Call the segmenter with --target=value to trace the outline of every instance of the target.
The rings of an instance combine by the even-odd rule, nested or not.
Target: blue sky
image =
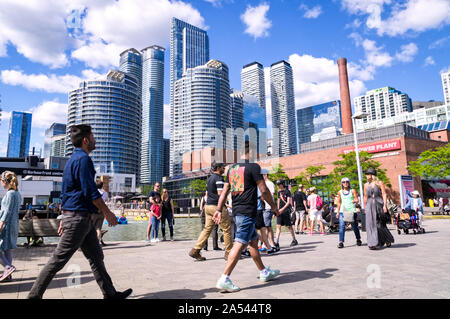
[[[349,63],[350,88],[352,97],[363,94],[367,90],[385,86],[391,86],[408,94],[413,101],[443,100],[440,72],[450,68],[450,0],[332,0],[328,1],[296,0],[251,1],[223,0],[170,1],[166,0],[0,0],[0,86],[2,117],[0,128],[0,156],[6,156],[9,115],[12,110],[33,112],[32,146],[43,149],[45,129],[55,122],[65,122],[67,106],[67,93],[82,80],[95,78],[118,66],[119,53],[130,46],[139,49],[155,44],[166,47],[165,66],[165,110],[169,101],[169,19],[174,16],[207,30],[210,38],[210,57],[224,62],[230,67],[230,83],[232,88],[240,89],[240,72],[243,65],[255,61],[262,63],[267,71],[271,64],[283,59],[290,62],[294,70],[294,84],[297,108],[318,104],[339,98],[339,92],[336,59],[346,57]],[[169,123],[165,123],[164,135],[168,137]],[[270,109],[270,95],[266,87],[268,104]]]

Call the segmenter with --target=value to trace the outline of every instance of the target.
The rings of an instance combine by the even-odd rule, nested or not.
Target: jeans
[[[258,239],[258,234],[257,234],[255,226],[256,222],[256,216],[255,218],[247,216],[241,215],[237,215],[235,216],[235,220],[237,227],[237,231],[236,235],[235,240],[236,241],[245,245],[249,244],[250,242]]]
[[[0,251],[0,264],[1,264],[6,268],[4,269],[11,267],[12,265],[12,258],[13,260],[12,250],[7,250],[5,251]]]
[[[106,270],[104,262],[104,255],[91,220],[90,216],[63,216],[63,232],[58,244],[53,255],[38,276],[27,298],[42,298],[45,291],[55,275],[63,268],[77,250],[81,248],[82,252],[89,262],[95,278],[104,296],[110,296],[115,294],[116,292],[111,279]]]
[[[173,220],[172,213],[167,213],[169,214],[163,214],[161,218],[161,226],[162,236],[165,237],[166,223],[166,218],[168,223],[171,239],[173,236]]]
[[[154,239],[158,238],[159,226],[160,220],[158,220],[155,216],[151,216],[151,222],[152,226],[151,233],[151,238]]]
[[[343,213],[339,213],[339,240],[340,242],[344,242],[345,232],[345,223],[343,219]],[[352,223],[352,228],[355,234],[357,240],[359,240],[361,238],[358,226],[357,217],[357,213],[354,213],[354,220]]]

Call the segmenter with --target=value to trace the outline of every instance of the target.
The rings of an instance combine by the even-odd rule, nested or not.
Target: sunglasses
[[[351,183],[349,181],[346,181],[342,182],[342,184],[347,183]]]

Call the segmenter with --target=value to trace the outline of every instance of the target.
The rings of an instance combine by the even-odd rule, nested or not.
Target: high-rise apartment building
[[[19,158],[28,156],[30,144],[31,129],[32,117],[31,113],[13,111],[11,115],[9,129],[8,143],[7,150],[7,157],[14,157]]]
[[[45,132],[44,153],[44,158],[47,158],[51,156],[57,156],[55,155],[51,155],[53,147],[55,146],[52,146],[53,141],[59,141],[59,138],[55,139],[51,139],[56,136],[60,137],[63,136],[65,137],[66,133],[66,125],[61,123],[53,123]],[[60,149],[60,146],[59,148],[57,147],[56,149]],[[62,157],[63,155],[64,157],[64,151],[63,153]]]
[[[142,63],[143,65],[142,59],[142,55],[137,49],[131,48],[124,51],[120,54],[120,58],[119,71],[135,77],[138,82],[138,86],[141,87],[142,81]]]
[[[445,104],[450,105],[450,70],[449,70],[446,72],[441,73],[442,85],[443,89],[444,99]]]
[[[232,123],[232,127],[234,131],[233,142],[233,150],[237,150],[239,146],[243,144],[244,140],[244,95],[241,91],[233,90],[233,93],[230,95],[231,99],[231,109]]]
[[[62,134],[60,135],[56,135],[51,137],[50,140],[50,148],[49,157],[65,157],[66,136],[66,134]]]
[[[265,109],[266,105],[265,100],[265,89],[264,72],[263,65],[257,62],[253,62],[244,66],[241,71],[241,79],[242,93],[256,98],[258,102],[258,106]]]
[[[151,184],[162,181],[164,160],[163,137],[164,113],[164,61],[165,49],[159,46],[151,46],[142,50],[142,113],[141,155],[140,158],[140,182],[144,184]]]
[[[72,90],[69,94],[67,126],[69,132],[71,125],[86,124],[91,126],[96,140],[96,149],[90,154],[98,173],[104,173],[137,174],[139,161],[140,120],[141,116],[139,83],[135,76],[131,76],[121,71],[112,70],[107,73],[106,77],[88,81],[81,82],[78,89]],[[66,156],[71,156],[74,148],[67,137],[66,142]]]
[[[174,158],[175,155],[174,150],[175,145],[172,137],[179,134],[176,130],[181,119],[176,116],[182,115],[182,110],[175,110],[174,97],[175,81],[179,80],[189,68],[194,68],[201,65],[205,65],[209,60],[209,39],[206,31],[173,17],[171,21],[170,44],[170,85],[171,135],[171,163],[170,167],[171,171],[170,175],[173,176]]]
[[[297,145],[295,115],[295,103],[294,88],[293,73],[291,65],[285,61],[281,61],[271,65],[270,74],[271,95],[272,113],[272,129],[273,149],[274,155],[284,156],[298,153],[297,152]]]
[[[182,173],[182,157],[184,153],[189,152],[207,147],[214,147],[222,149],[230,148],[234,145],[227,145],[226,134],[232,127],[230,88],[229,83],[229,73],[227,65],[217,60],[212,60],[204,65],[189,69],[183,74],[182,78],[176,81],[174,85],[174,101],[173,125],[171,133],[171,158],[172,160],[171,175],[174,176]]]
[[[385,87],[368,91],[367,91],[365,95],[359,96],[354,98],[354,102],[355,112],[361,111],[366,113],[369,115],[362,120],[356,120],[356,124],[360,125],[363,123],[381,121],[394,117],[402,113],[412,111],[412,102],[408,95],[390,87]]]
[[[319,140],[326,139],[329,137],[334,137],[342,133],[341,108],[340,100],[333,101],[296,110],[297,116],[297,127],[299,150],[301,149],[300,144],[312,142],[314,136]]]

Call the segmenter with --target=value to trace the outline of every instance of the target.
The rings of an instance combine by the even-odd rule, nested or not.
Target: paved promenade
[[[223,252],[209,251],[202,253],[208,261],[196,262],[187,255],[195,241],[180,239],[174,242],[163,242],[149,246],[143,242],[122,242],[110,243],[104,250],[107,268],[117,288],[121,290],[131,287],[134,291],[131,297],[136,299],[149,298],[199,299],[208,298],[242,299],[251,298],[399,298],[403,299],[418,298],[450,298],[450,275],[448,268],[450,257],[450,220],[425,220],[426,234],[414,235],[399,235],[394,231],[395,243],[392,247],[374,251],[368,249],[366,243],[366,233],[363,232],[363,247],[356,246],[352,231],[346,231],[346,249],[337,249],[338,233],[322,236],[297,235],[299,246],[289,247],[290,237],[289,233],[282,233],[281,250],[276,256],[263,256],[264,264],[281,270],[280,276],[274,281],[263,283],[257,279],[258,273],[250,257],[241,260],[231,277],[234,283],[242,288],[241,292],[231,294],[219,293],[214,287],[224,268]],[[66,267],[56,277],[45,294],[44,298],[103,298],[93,277],[88,263],[81,252],[77,252]],[[12,282],[0,283],[0,298],[22,299],[26,297],[38,273],[47,261],[55,246],[50,245],[42,248],[20,248],[15,251],[14,263],[17,269]],[[68,287],[68,283],[75,283],[78,278],[81,284],[77,287]],[[78,271],[80,276],[73,275]]]

